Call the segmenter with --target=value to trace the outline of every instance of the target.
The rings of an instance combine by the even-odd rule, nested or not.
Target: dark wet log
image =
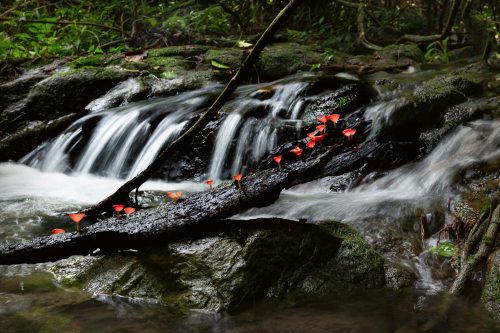
[[[71,233],[49,236],[0,246],[0,264],[31,263],[53,261],[77,254],[82,255],[91,254],[99,247],[99,254],[129,249],[141,249],[155,244],[173,241],[211,230],[214,222],[231,216],[252,207],[266,206],[277,200],[282,190],[291,186],[326,176],[340,174],[354,170],[387,150],[387,145],[374,142],[368,142],[361,145],[358,149],[337,145],[319,148],[299,159],[286,156],[289,162],[283,164],[281,170],[274,167],[261,170],[242,179],[242,191],[230,181],[211,190],[194,194],[175,204],[169,203],[156,208],[140,211],[130,215],[111,218],[101,221],[82,230],[81,234]]]

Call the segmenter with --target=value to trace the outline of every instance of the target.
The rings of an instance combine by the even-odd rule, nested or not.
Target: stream
[[[314,299],[275,307],[260,305],[235,315],[192,310],[186,315],[166,306],[145,301],[98,295],[90,295],[58,285],[46,270],[51,264],[0,266],[0,332],[9,332],[226,332],[418,332],[421,322],[438,314],[445,298],[446,282],[435,278],[424,258],[438,238],[435,233],[424,245],[421,253],[405,257],[387,254],[388,258],[416,271],[418,279],[414,289],[401,291],[375,291],[351,295],[344,299]],[[0,241],[16,241],[49,234],[51,229],[68,224],[66,214],[99,201],[145,168],[165,146],[172,142],[193,118],[203,112],[222,87],[211,85],[193,91],[107,109],[100,108],[116,91],[89,104],[89,114],[79,119],[56,138],[43,144],[18,162],[0,163]],[[366,175],[354,185],[355,174],[324,178],[285,190],[273,205],[244,211],[235,218],[276,217],[314,221],[333,219],[349,224],[373,244],[377,243],[381,232],[403,219],[437,212],[445,215],[445,223],[451,223],[445,209],[449,199],[458,195],[455,185],[461,172],[476,165],[500,159],[500,121],[478,119],[459,126],[444,137],[431,153],[416,162],[404,165],[388,172]],[[205,180],[209,178],[219,183],[231,178],[232,174],[250,172],[256,163],[289,138],[299,138],[303,115],[312,100],[326,92],[310,93],[311,74],[303,74],[277,81],[240,87],[232,100],[224,107],[217,132],[213,134],[213,146],[202,146],[209,158],[194,177],[169,181],[151,180],[140,188],[149,195],[149,205],[162,203],[164,191],[181,191],[191,193],[206,190]],[[495,325],[479,305],[455,299],[452,313],[445,324],[431,332],[495,332]],[[373,121],[370,137],[375,136],[388,111],[401,101],[404,92],[413,88],[409,81],[420,81],[436,73],[412,71],[396,76],[404,83],[399,91],[380,91],[377,100],[359,110],[365,119]],[[357,78],[343,75],[346,84],[357,82]],[[271,90],[272,97],[261,98]]]

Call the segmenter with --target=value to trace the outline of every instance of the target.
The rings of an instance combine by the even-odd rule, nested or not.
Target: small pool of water
[[[87,294],[71,289],[64,289],[56,285],[49,273],[33,272],[27,275],[21,274],[26,267],[19,266],[17,274],[9,276],[4,275],[0,281],[0,328],[2,333],[71,332],[242,332],[298,332],[325,333],[337,332],[364,333],[413,332],[466,333],[499,332],[494,323],[480,306],[450,299],[446,294],[427,295],[417,292],[396,292],[378,291],[352,295],[348,298],[333,297],[310,302],[305,301],[278,306],[268,305],[257,305],[237,315],[222,314],[200,311],[191,311],[183,315],[176,309],[164,305],[154,304],[141,300],[131,300],[118,297],[98,296],[91,298]],[[12,274],[12,265],[9,269]]]

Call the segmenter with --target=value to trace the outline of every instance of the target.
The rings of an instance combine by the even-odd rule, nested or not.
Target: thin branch
[[[364,15],[365,13],[369,14],[364,3],[353,3],[348,1],[342,0],[334,0],[337,2],[348,7],[358,9],[358,16],[357,20],[359,37],[359,43],[365,47],[372,50],[379,51],[383,49],[382,47],[370,42],[366,39],[364,25]]]
[[[229,82],[223,91],[205,113],[189,128],[169,146],[163,150],[148,167],[136,176],[122,185],[117,191],[94,206],[84,211],[89,214],[94,214],[103,212],[110,209],[113,204],[120,201],[127,200],[130,192],[140,186],[152,176],[165,162],[172,154],[180,149],[192,140],[196,134],[206,126],[211,120],[215,118],[221,108],[230,97],[243,79],[247,77],[262,50],[280,26],[290,14],[303,0],[291,0],[279,13],[261,36],[243,63],[238,71]]]
[[[460,6],[462,2],[461,0],[454,0],[450,13],[448,17],[447,23],[445,27],[443,27],[441,34],[437,35],[422,36],[420,35],[405,35],[400,38],[397,43],[405,42],[410,41],[408,42],[423,43],[428,43],[445,39],[449,34],[454,23]]]
[[[45,24],[64,25],[72,25],[91,26],[107,30],[110,30],[118,32],[121,34],[126,33],[122,29],[97,23],[91,22],[73,21],[61,20],[57,21],[41,20],[34,20],[28,19],[24,20],[19,20],[14,18],[10,18],[0,17],[0,22],[5,21],[14,21],[17,23],[41,23]]]

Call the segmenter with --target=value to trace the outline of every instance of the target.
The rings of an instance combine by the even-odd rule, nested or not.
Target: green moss
[[[401,60],[408,59],[418,62],[423,62],[423,53],[420,49],[416,44],[404,44],[402,45],[390,45],[382,49],[384,50],[379,51],[380,56],[385,59],[392,60],[397,62]]]
[[[207,52],[205,56],[206,63],[210,65],[214,61],[221,64],[228,66],[236,70],[240,65],[244,58],[244,53],[242,49],[232,48],[225,48],[223,49],[212,49]]]
[[[159,66],[165,68],[172,69],[170,70],[179,69],[183,70],[188,68],[187,61],[180,57],[149,57],[143,60],[145,61],[143,62],[153,67]]]
[[[68,65],[73,68],[98,67],[103,65],[105,61],[105,57],[104,57],[100,55],[90,55],[88,56],[79,58],[69,63]]]
[[[189,45],[185,46],[173,46],[162,48],[149,50],[149,57],[170,57],[174,56],[189,57],[202,54],[209,50],[208,46],[196,45]]]
[[[342,239],[342,244],[335,257],[334,262],[337,267],[342,267],[341,272],[337,272],[339,280],[345,283],[357,283],[369,288],[380,287],[385,285],[384,259],[377,253],[373,247],[369,245],[363,237],[350,227],[342,223],[333,221],[320,222],[319,226],[327,230],[335,237]]]
[[[287,75],[293,74],[301,70],[308,71],[313,64],[321,64],[323,60],[322,56],[317,52],[313,51],[311,47],[297,44],[298,43],[278,43],[266,47],[261,54],[256,66],[257,66],[261,79],[271,80],[283,77]]]

